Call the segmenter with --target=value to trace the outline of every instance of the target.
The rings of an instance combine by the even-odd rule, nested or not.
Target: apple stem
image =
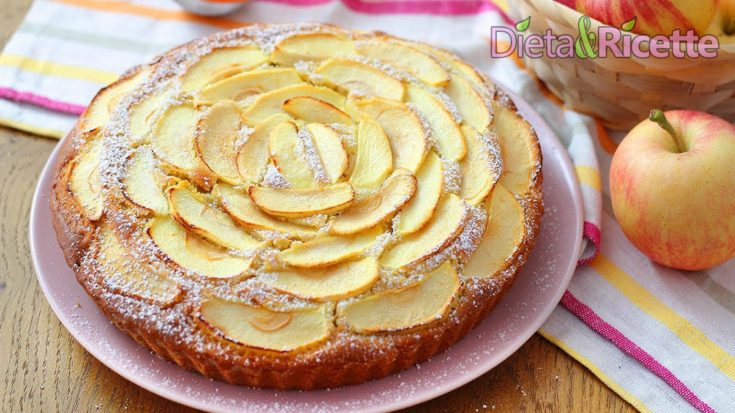
[[[651,111],[649,116],[649,120],[655,122],[663,129],[673,138],[675,145],[677,153],[681,153],[685,152],[684,144],[681,138],[670,123],[666,117],[663,111],[655,109]]]

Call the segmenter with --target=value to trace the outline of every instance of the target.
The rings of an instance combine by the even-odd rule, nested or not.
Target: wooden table
[[[56,141],[0,127],[0,411],[17,412],[42,412],[131,411],[180,412],[188,409],[153,394],[127,381],[103,365],[86,352],[63,327],[50,308],[37,283],[30,259],[28,241],[28,217],[34,188],[39,174]],[[469,384],[444,396],[411,409],[416,412],[463,411],[470,412],[485,411],[635,411],[632,407],[611,391],[583,366],[537,334],[511,357],[495,369]],[[0,44],[4,45],[25,14],[31,0],[5,0],[0,18]]]

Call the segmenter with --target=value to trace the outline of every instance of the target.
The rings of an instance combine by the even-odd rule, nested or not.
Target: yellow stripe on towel
[[[598,170],[594,168],[589,166],[579,165],[575,169],[580,182],[585,185],[590,187],[598,191],[602,190],[601,189],[601,181],[600,174]]]
[[[114,81],[119,77],[118,73],[89,68],[56,63],[50,61],[38,60],[25,56],[10,54],[2,54],[0,57],[0,66],[13,67],[20,69],[24,71],[35,72],[43,75],[56,76],[87,81],[103,85],[106,85]]]
[[[601,254],[591,263],[591,267],[597,272],[609,283],[617,289],[639,308],[660,322],[680,338],[682,342],[701,355],[730,379],[735,380],[735,358],[717,344],[708,338],[705,333],[698,329],[687,320],[666,305],[617,265]]]
[[[66,135],[65,132],[53,129],[41,127],[5,118],[0,118],[0,126],[5,126],[10,128],[15,129],[34,134],[41,136],[53,138],[60,139]]]
[[[612,390],[632,405],[642,413],[647,413],[652,411],[638,398],[630,393],[607,375],[592,361],[579,353],[561,340],[542,328],[538,332],[546,339],[561,349],[586,367]]]

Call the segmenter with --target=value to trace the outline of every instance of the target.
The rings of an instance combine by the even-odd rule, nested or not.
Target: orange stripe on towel
[[[204,24],[219,27],[225,29],[230,29],[244,26],[245,22],[233,20],[200,16],[190,13],[182,11],[177,11],[138,5],[115,1],[105,2],[90,0],[53,0],[58,3],[111,13],[128,14],[160,20],[181,21]]]

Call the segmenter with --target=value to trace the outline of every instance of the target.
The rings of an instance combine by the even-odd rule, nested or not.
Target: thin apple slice
[[[199,113],[192,103],[188,102],[167,108],[158,119],[151,132],[151,144],[155,155],[177,174],[187,176],[199,186],[207,189],[211,188],[214,178],[211,171],[201,160],[196,150],[194,139],[196,132],[199,117]]]
[[[499,160],[495,159],[496,155],[490,152],[482,138],[472,127],[464,126],[462,129],[466,138],[467,148],[467,155],[460,166],[463,174],[462,185],[459,195],[472,205],[480,205],[492,191],[500,177],[501,169],[498,164]],[[494,167],[497,163],[499,167]]]
[[[167,215],[169,212],[169,206],[163,190],[165,176],[159,167],[151,149],[147,146],[141,146],[135,150],[129,161],[123,184],[123,193],[126,198],[133,203],[152,212],[157,215]]]
[[[351,236],[339,236],[323,237],[307,241],[301,244],[295,245],[287,249],[280,252],[279,257],[285,263],[293,267],[306,268],[312,268],[323,267],[338,263],[356,257],[361,254],[374,244],[378,236],[382,234],[382,228],[377,227]]]
[[[404,237],[421,229],[432,217],[442,194],[444,184],[443,171],[443,163],[439,157],[435,152],[431,151],[427,157],[417,175],[417,187],[415,195],[407,205],[401,211],[395,230],[398,235]]]
[[[213,103],[222,100],[232,100],[236,101],[244,99],[250,96],[257,95],[290,86],[304,83],[295,69],[291,68],[275,68],[249,72],[244,72],[217,82],[206,87],[200,91],[198,96],[201,101]]]
[[[343,145],[342,140],[334,129],[323,124],[316,123],[312,123],[305,126],[311,135],[325,172],[330,183],[337,183],[344,174],[348,166],[349,162],[348,157]]]
[[[276,114],[255,125],[250,135],[239,149],[236,160],[237,168],[242,181],[248,183],[257,184],[265,172],[270,159],[270,155],[268,147],[270,134],[273,128],[282,123],[290,121],[290,117],[284,114]]]
[[[236,225],[228,215],[216,207],[200,193],[193,189],[187,181],[181,181],[177,185],[170,187],[166,191],[170,206],[172,217],[191,231],[217,244],[230,249],[242,251],[248,251],[261,247],[263,243],[253,238],[245,231]]]
[[[347,182],[318,188],[306,189],[272,188],[253,186],[249,188],[249,194],[254,203],[262,210],[271,215],[290,218],[305,217],[318,214],[328,214],[342,210],[350,206],[354,198],[354,190]]]
[[[328,103],[338,108],[344,108],[345,99],[343,96],[328,88],[303,84],[297,84],[268,92],[258,96],[249,108],[245,111],[245,117],[252,122],[258,122],[264,120],[270,116],[280,113],[286,113],[283,108],[285,102],[296,97],[311,97]]]
[[[245,275],[251,265],[252,259],[230,254],[224,249],[190,233],[181,225],[169,217],[159,217],[150,221],[147,226],[147,233],[156,245],[169,260],[185,270],[191,271],[206,277],[217,278],[231,278]]]
[[[472,127],[482,134],[490,124],[492,116],[492,108],[487,105],[485,100],[469,81],[460,76],[453,75],[450,82],[446,88],[447,95],[455,102],[464,122]]]
[[[495,114],[494,123],[500,145],[503,162],[503,172],[500,182],[504,187],[516,194],[525,194],[532,185],[540,163],[540,153],[533,129],[521,116],[511,109],[501,105],[494,105]]]
[[[416,43],[410,42],[409,44],[426,53],[433,56],[448,67],[461,74],[477,86],[481,88],[486,88],[485,81],[482,75],[479,74],[475,68],[459,59],[457,56],[445,50],[436,48],[432,46],[422,43]]]
[[[358,295],[368,290],[379,278],[379,269],[377,260],[371,256],[358,261],[347,262],[324,268],[316,269],[289,269],[277,272],[272,284],[276,289],[308,300],[319,301],[338,300]]]
[[[165,87],[161,90],[158,90],[136,102],[132,103],[129,109],[129,129],[132,143],[141,141],[146,137],[153,127],[157,119],[157,115],[162,111],[163,103],[169,96],[169,87]]]
[[[369,58],[384,61],[405,71],[413,74],[422,81],[431,85],[439,87],[446,85],[449,80],[449,75],[445,69],[432,57],[407,44],[396,43],[392,43],[381,40],[365,40],[356,42],[355,46],[358,53]]]
[[[202,301],[196,316],[197,321],[210,330],[224,339],[238,344],[261,349],[283,352],[293,351],[307,346],[319,343],[328,337],[333,327],[331,311],[333,307],[326,304],[313,308],[308,308],[303,310],[284,312],[278,312],[262,307],[216,298],[212,298]]]
[[[93,100],[82,118],[82,131],[90,131],[104,126],[114,111],[117,105],[122,99],[128,95],[148,77],[151,69],[145,68],[127,78],[119,80],[102,89]]]
[[[104,225],[99,232],[98,241],[99,248],[95,258],[98,267],[104,268],[109,276],[104,281],[107,287],[117,294],[139,299],[164,307],[168,307],[176,302],[181,298],[182,292],[181,287],[175,282],[151,267],[132,258],[117,238],[111,228]]]
[[[384,254],[381,260],[381,265],[390,269],[400,269],[413,266],[422,262],[440,251],[451,243],[461,232],[468,216],[466,208],[462,200],[454,194],[447,194],[439,203],[431,220],[419,231],[403,239]]]
[[[389,140],[379,123],[374,120],[367,118],[362,118],[358,124],[357,137],[357,151],[354,166],[350,178],[350,183],[357,188],[374,188],[380,185],[391,172],[393,168],[393,157]]]
[[[463,134],[454,118],[440,100],[431,93],[413,84],[408,86],[407,91],[407,101],[413,105],[427,121],[433,130],[433,135],[438,147],[439,153],[442,157],[450,161],[459,161],[463,159],[466,153],[466,149],[465,140]]]
[[[274,165],[292,187],[301,189],[312,188],[316,187],[319,182],[316,179],[317,170],[314,170],[310,164],[305,145],[294,122],[290,121],[276,126],[271,130],[269,137],[268,149]],[[320,162],[320,160],[311,158],[313,161]]]
[[[267,62],[267,56],[255,43],[242,46],[214,49],[208,54],[200,58],[190,67],[186,71],[183,75],[181,81],[181,87],[184,92],[195,90],[207,85],[261,65]]]
[[[239,107],[234,101],[225,100],[216,103],[207,110],[199,121],[195,139],[195,147],[200,157],[208,168],[226,182],[233,184],[240,184],[240,176],[237,165],[237,160],[240,132],[242,124],[241,111]]]
[[[491,278],[496,276],[509,265],[514,254],[526,236],[525,217],[523,207],[511,192],[499,184],[485,203],[488,214],[488,224],[482,239],[476,251],[465,265],[463,271],[463,277]]]
[[[283,106],[284,110],[296,118],[304,120],[306,122],[313,122],[327,124],[340,123],[349,125],[353,123],[352,119],[347,114],[330,103],[308,96],[301,96],[292,98],[286,101]]]
[[[284,233],[290,233],[302,237],[307,237],[316,234],[313,229],[294,224],[276,219],[271,216],[264,213],[255,205],[247,193],[236,189],[231,186],[224,184],[218,184],[213,191],[221,198],[223,209],[236,221],[242,225],[251,228],[269,230]]]
[[[397,169],[375,193],[362,200],[355,203],[333,219],[329,232],[336,235],[351,235],[375,226],[383,222],[393,215],[409,201],[415,193],[417,185],[416,177],[406,169]]]
[[[442,318],[448,311],[461,285],[456,270],[446,261],[442,266],[425,276],[421,282],[398,290],[389,290],[348,303],[339,310],[339,314],[353,331],[361,333],[373,333],[383,331],[400,331],[428,324]]]
[[[403,83],[378,69],[366,64],[356,61],[340,59],[330,59],[321,64],[316,71],[317,74],[322,76],[335,85],[345,90],[350,93],[360,96],[373,96],[402,101],[405,90]]]
[[[428,132],[424,128],[420,119],[405,103],[378,98],[372,98],[355,102],[358,109],[369,117],[375,119],[381,126],[388,138],[392,151],[392,161],[393,167],[406,169],[415,174],[421,165],[429,148],[428,141]]]
[[[104,199],[99,168],[102,149],[102,139],[98,139],[95,134],[92,142],[87,144],[87,148],[78,154],[74,160],[71,172],[70,187],[73,194],[81,206],[85,216],[92,221],[96,221],[101,217],[104,207]]]
[[[337,55],[346,56],[355,54],[355,50],[352,41],[344,36],[331,33],[302,33],[286,38],[276,45],[270,57],[270,61],[280,66],[292,66],[301,61],[314,61],[318,62]]]

